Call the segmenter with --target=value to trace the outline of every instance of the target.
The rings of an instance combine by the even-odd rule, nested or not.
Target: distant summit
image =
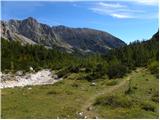
[[[159,29],[158,32],[153,35],[152,39],[159,40]]]
[[[21,20],[17,20],[1,21],[1,31],[2,37],[7,39],[10,40],[17,40],[23,43],[24,44],[28,43],[31,44],[38,44],[43,45],[50,48],[57,48],[71,53],[77,51],[83,53],[105,53],[110,49],[120,47],[126,45],[123,41],[116,37],[106,32],[101,31],[93,29],[85,28],[72,28],[61,25],[57,26],[53,26],[51,27],[48,25],[40,23],[35,19],[32,17],[28,17],[27,19]]]

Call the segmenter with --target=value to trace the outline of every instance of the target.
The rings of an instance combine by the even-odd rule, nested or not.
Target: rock
[[[91,107],[88,107],[87,110],[90,111],[94,108]]]
[[[29,75],[28,73],[25,77],[25,79],[30,79],[31,77],[30,73]]]
[[[16,74],[18,76],[22,76],[23,75],[23,71],[17,71]]]
[[[25,75],[19,76],[15,76],[15,74],[10,73],[6,74],[2,74],[2,78],[0,86],[0,88],[12,88],[16,86],[19,87],[23,86],[22,87],[26,86],[37,85],[53,84],[54,84],[54,83],[59,81],[63,79],[54,79],[52,76],[52,74],[50,70],[46,69],[39,71],[35,73],[34,72],[32,73],[26,73]],[[18,72],[16,73],[21,75],[21,72]],[[33,88],[29,88],[28,86],[28,90],[32,89]]]
[[[33,88],[29,87],[28,90],[31,90]]]
[[[97,83],[93,82],[92,81],[91,86],[96,86],[96,84]]]
[[[93,117],[93,119],[99,119],[98,116],[94,116],[96,117]]]
[[[51,76],[55,79],[58,79],[58,76],[56,75]]]
[[[59,78],[58,80],[63,80],[63,78]]]
[[[84,113],[83,112],[79,112],[78,115],[80,118],[84,118]]]
[[[5,76],[3,74],[1,77],[1,81],[5,81]]]
[[[81,72],[86,71],[86,68],[80,68],[80,70]]]
[[[83,112],[80,112],[79,115],[82,116],[83,116]]]
[[[29,71],[33,71],[33,68],[32,67],[28,68],[31,70]]]
[[[1,34],[3,38],[7,38],[9,40],[14,40],[18,39],[19,40],[23,43],[35,44],[38,43],[38,44],[46,46],[50,48],[54,46],[63,51],[72,52],[79,50],[78,51],[84,54],[89,53],[107,53],[107,50],[110,50],[111,48],[115,48],[127,45],[123,41],[116,37],[106,32],[98,30],[86,28],[72,28],[60,25],[58,26],[53,26],[51,27],[47,25],[39,23],[35,18],[29,17],[29,18],[22,20],[17,20],[1,21]]]

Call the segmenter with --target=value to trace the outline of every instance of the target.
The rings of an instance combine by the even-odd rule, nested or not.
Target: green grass
[[[101,96],[97,98],[94,104],[94,108],[101,118],[111,118],[109,119],[116,118],[141,118],[158,118],[159,113],[158,112],[158,88],[158,79],[156,79],[156,77],[150,74],[147,70],[143,69],[137,72],[136,71],[131,73],[130,76],[131,84],[131,88],[130,92],[125,92],[128,91],[128,86],[124,87],[120,90],[122,91],[118,91],[111,95]]]
[[[95,94],[96,92],[101,91],[101,87],[103,89],[107,86],[105,85],[106,84],[102,85],[105,81],[106,80],[98,80],[96,86],[91,86],[91,83],[86,80],[75,80],[80,77],[79,76],[83,75],[83,73],[78,73],[80,74],[74,74],[70,75],[67,79],[54,84],[55,85],[36,86],[32,86],[31,90],[28,89],[30,86],[22,88],[6,89],[2,89],[2,118],[58,118],[56,117],[63,118],[75,118],[77,117],[76,112],[81,112],[80,109],[81,105],[83,105],[84,101],[86,101],[90,96]]]
[[[2,118],[78,118],[77,112],[82,112],[81,109],[87,100],[98,93],[102,92],[113,87],[123,80],[123,79],[110,80],[106,77],[102,79],[96,80],[96,86],[92,86],[91,84],[92,83],[82,79],[80,80],[78,79],[87,74],[83,73],[77,73],[79,74],[74,73],[64,80],[53,85],[36,86],[28,86],[23,88],[19,88],[9,89],[9,88],[1,90],[2,112]],[[94,105],[94,110],[98,115],[99,118],[158,118],[158,104],[157,100],[158,84],[158,80],[146,70],[139,70],[141,71],[131,73],[130,76],[132,80],[131,86],[135,89],[128,95],[124,94],[128,86],[127,84],[123,87],[117,90],[113,95],[119,100],[113,101],[114,105],[110,104],[105,104],[106,100],[103,104],[100,99],[100,104]],[[134,107],[123,107],[128,104],[124,103],[129,101],[129,105],[133,104]],[[101,98],[109,97],[105,93]],[[149,108],[149,111],[144,110]],[[33,89],[27,89],[30,87]],[[130,98],[127,101],[126,98]],[[155,111],[153,113],[153,107]],[[118,104],[123,104],[122,106]],[[96,102],[96,97],[95,100]],[[137,103],[138,100],[138,105]]]

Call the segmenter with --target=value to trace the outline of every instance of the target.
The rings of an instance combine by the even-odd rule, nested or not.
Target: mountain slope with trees
[[[137,41],[130,44],[130,45],[115,49],[109,51],[106,55],[102,55],[98,54],[86,56],[81,56],[73,54],[68,54],[64,52],[59,51],[55,49],[48,49],[43,46],[35,45],[31,45],[27,44],[22,46],[20,42],[10,41],[9,41],[2,39],[2,71],[11,70],[15,71],[20,70],[29,70],[30,65],[31,66],[37,70],[45,68],[57,69],[60,70],[61,68],[60,77],[68,73],[66,72],[73,72],[77,71],[77,73],[80,68],[86,68],[86,70],[90,73],[89,75],[85,77],[85,79],[90,80],[94,80],[107,74],[110,78],[123,77],[124,75],[137,67],[148,67],[152,72],[158,76],[158,67],[159,61],[158,63],[159,47],[159,40],[157,40],[157,37],[153,36],[154,37],[150,40],[146,41],[141,41],[143,42]]]

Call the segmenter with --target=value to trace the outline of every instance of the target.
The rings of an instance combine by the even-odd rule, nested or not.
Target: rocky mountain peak
[[[29,17],[25,19],[22,21],[27,21],[27,22],[31,23],[35,24],[33,23],[38,23],[38,21],[32,17]]]
[[[89,52],[93,53],[97,52],[100,53],[104,53],[113,48],[120,47],[126,45],[123,41],[116,37],[106,32],[98,30],[87,28],[72,28],[64,26],[65,25],[53,26],[51,27],[45,24],[40,23],[35,19],[33,17],[29,17],[23,20],[10,20],[7,22],[3,22],[1,23],[2,29],[2,37],[6,38],[10,40],[20,40],[21,42],[39,44],[49,47],[59,48],[68,52],[79,51],[83,53]]]

